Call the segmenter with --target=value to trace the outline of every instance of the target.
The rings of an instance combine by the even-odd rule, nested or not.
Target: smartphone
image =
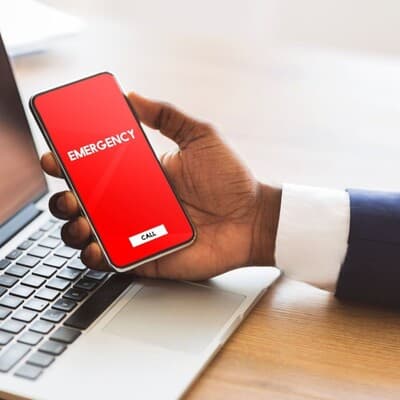
[[[172,187],[136,116],[135,112],[113,75],[106,71],[35,95],[30,100],[30,107],[37,122],[64,175],[69,187],[73,191],[99,245],[109,265],[116,271],[126,271],[190,245],[195,239],[195,229]]]

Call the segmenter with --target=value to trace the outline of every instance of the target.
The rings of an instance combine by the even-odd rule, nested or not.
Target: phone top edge
[[[34,107],[34,100],[38,97],[42,95],[44,95],[50,92],[61,89],[65,87],[70,86],[77,83],[94,78],[98,76],[104,75],[108,75],[112,77],[118,84],[119,86],[119,83],[114,74],[108,71],[102,71],[100,72],[86,76],[82,78],[71,81],[67,83],[66,83],[40,91],[30,97],[29,102],[30,105],[31,103]]]

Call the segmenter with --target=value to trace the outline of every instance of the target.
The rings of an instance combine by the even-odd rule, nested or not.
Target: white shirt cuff
[[[292,185],[287,184],[283,186],[280,216],[276,240],[275,257],[277,265],[288,276],[294,279],[304,281],[321,288],[334,291],[340,269],[347,251],[347,244],[350,220],[350,210],[349,197],[347,192],[339,190]]]

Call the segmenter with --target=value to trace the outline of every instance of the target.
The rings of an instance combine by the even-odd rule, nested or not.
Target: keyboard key
[[[14,277],[6,275],[2,275],[1,277],[0,275],[0,285],[5,287],[9,288],[15,285],[18,281],[18,279],[14,278]]]
[[[88,294],[86,291],[78,289],[73,288],[71,289],[70,289],[65,293],[63,297],[76,301],[80,301],[84,299]]]
[[[64,246],[60,248],[53,254],[62,257],[69,259],[73,257],[77,252],[78,251],[70,247]]]
[[[46,281],[44,278],[32,275],[30,275],[21,282],[22,285],[24,285],[35,288],[38,288],[43,285]]]
[[[45,247],[52,249],[55,249],[61,242],[62,241],[54,238],[48,237],[39,242],[39,245]]]
[[[54,222],[50,221],[47,222],[41,227],[40,228],[41,231],[48,231],[54,227]]]
[[[78,257],[77,259],[71,260],[68,265],[71,268],[77,269],[78,270],[83,271],[87,270],[87,268]]]
[[[35,291],[32,288],[25,286],[20,285],[12,289],[10,293],[15,296],[17,296],[25,299],[32,295],[32,293]]]
[[[49,340],[43,344],[39,347],[39,351],[53,355],[59,355],[65,350],[67,346],[65,344],[51,340]]]
[[[44,310],[49,304],[47,301],[36,299],[31,299],[24,304],[24,308],[40,312]]]
[[[7,295],[7,296],[0,299],[0,305],[3,306],[14,309],[20,306],[23,302],[21,299],[10,295]]]
[[[31,380],[35,380],[41,375],[42,371],[42,369],[38,367],[26,364],[18,368],[14,375],[20,377]]]
[[[61,321],[65,316],[66,314],[65,312],[54,309],[48,309],[41,315],[41,319],[46,320],[50,322],[54,322],[57,323]]]
[[[43,334],[46,334],[50,332],[55,326],[54,324],[47,321],[41,320],[36,320],[29,328],[29,330],[35,332]]]
[[[91,270],[86,273],[85,277],[91,279],[98,281],[102,281],[108,274],[107,272],[101,271]]]
[[[65,321],[64,325],[81,329],[85,329],[89,327],[91,323],[97,319],[114,301],[132,282],[132,277],[125,275],[117,275],[117,274],[110,277],[98,291],[84,303]]]
[[[16,249],[12,251],[5,257],[12,260],[13,260],[17,259],[22,253],[22,251],[18,249]]]
[[[43,300],[52,301],[59,296],[59,292],[51,289],[43,288],[44,289],[40,289],[35,295],[35,297]]]
[[[30,255],[24,255],[24,256],[20,258],[17,262],[17,264],[25,266],[31,268],[37,265],[40,261],[40,259],[36,257],[34,257]]]
[[[57,277],[65,279],[72,281],[78,278],[82,273],[81,271],[67,267],[65,268],[63,268],[57,276]]]
[[[23,344],[17,343],[14,344],[3,353],[3,351],[0,355],[0,372],[7,372],[16,364],[30,351],[30,347]]]
[[[55,268],[59,268],[63,266],[67,261],[66,259],[61,257],[55,256],[51,256],[43,261],[43,264],[55,267]]]
[[[11,334],[6,332],[0,331],[0,345],[4,346],[5,345],[9,343],[13,338],[14,336]]]
[[[37,257],[42,258],[46,257],[51,251],[51,250],[44,247],[37,246],[33,248],[28,252],[29,255]]]
[[[50,338],[54,340],[69,344],[73,343],[81,334],[81,332],[77,330],[65,327],[60,327],[52,334]]]
[[[27,363],[33,365],[43,368],[45,368],[52,364],[52,363],[55,359],[55,357],[48,354],[44,353],[38,351],[29,358],[28,357]]]
[[[0,286],[0,297],[4,295],[7,291],[7,289],[3,287]]]
[[[52,307],[53,308],[61,311],[65,311],[68,312],[75,308],[77,304],[75,301],[64,298],[61,298],[56,301]]]
[[[18,249],[23,250],[27,250],[33,243],[34,242],[30,240],[26,240],[22,242],[18,247]]]
[[[29,238],[29,239],[33,240],[37,240],[41,238],[44,234],[44,231],[36,231],[36,232],[32,234]]]
[[[47,278],[49,278],[56,273],[57,269],[55,268],[40,265],[40,266],[34,269],[32,273],[35,275],[41,276]]]
[[[18,342],[23,343],[28,345],[33,346],[37,345],[43,338],[43,336],[37,333],[31,332],[29,331],[24,333],[18,338]]]
[[[57,290],[64,291],[70,284],[70,282],[64,279],[62,279],[55,277],[57,278],[52,278],[46,285],[46,287]]]
[[[58,239],[61,239],[61,227],[58,227],[52,231],[49,235],[50,237]]]
[[[6,268],[11,262],[11,261],[6,259],[2,259],[1,261],[0,259],[0,270],[2,270]]]
[[[11,266],[4,272],[8,275],[10,275],[18,277],[22,277],[24,276],[30,271],[29,268],[24,267],[16,265],[13,265]]]
[[[74,288],[83,289],[89,291],[93,290],[94,288],[98,286],[98,282],[96,281],[84,278],[80,280],[74,285]]]
[[[7,320],[0,325],[0,330],[10,333],[17,334],[21,332],[24,329],[25,325],[25,324],[18,321],[12,320]]]
[[[31,322],[37,315],[37,313],[29,310],[21,309],[19,310],[18,310],[13,314],[12,318],[19,321],[27,323]]]
[[[12,311],[6,308],[0,307],[0,320],[3,320],[9,316],[11,312]]]

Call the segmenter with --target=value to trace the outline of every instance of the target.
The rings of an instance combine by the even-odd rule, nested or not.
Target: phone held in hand
[[[35,95],[30,99],[30,108],[71,189],[75,194],[83,213],[87,219],[109,265],[116,271],[126,271],[190,245],[195,239],[195,230],[188,216],[168,180],[128,100],[121,90],[114,76],[106,71]]]

